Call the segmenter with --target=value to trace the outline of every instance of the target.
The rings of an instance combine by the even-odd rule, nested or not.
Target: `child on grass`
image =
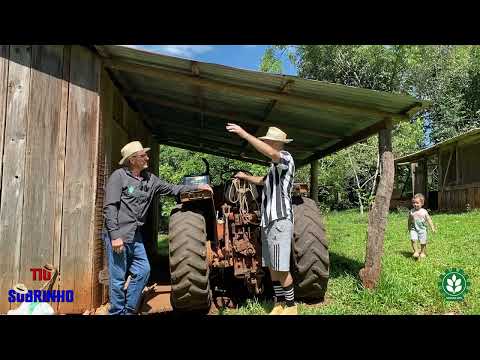
[[[414,252],[413,255],[414,258],[426,258],[427,229],[427,222],[434,234],[436,230],[430,217],[427,211],[423,209],[424,201],[424,196],[419,193],[414,195],[412,199],[412,208],[409,214],[408,223],[408,229],[410,233],[412,247]],[[418,252],[416,244],[419,240],[421,248],[420,253]]]

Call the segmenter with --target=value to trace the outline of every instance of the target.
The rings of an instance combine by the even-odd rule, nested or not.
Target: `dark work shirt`
[[[163,181],[153,174],[146,171],[141,171],[141,178],[135,177],[128,168],[124,167],[114,171],[110,177],[106,185],[104,209],[105,226],[112,240],[120,238],[125,242],[132,242],[137,228],[144,225],[146,215],[155,194],[175,196],[182,192],[197,190],[198,186],[174,185]]]

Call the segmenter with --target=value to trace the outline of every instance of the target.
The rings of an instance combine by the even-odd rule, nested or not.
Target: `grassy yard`
[[[299,304],[300,314],[443,314],[447,313],[464,314],[480,314],[480,212],[431,215],[438,230],[436,234],[429,233],[430,240],[427,249],[427,258],[417,261],[411,257],[411,247],[406,228],[407,215],[403,214],[390,214],[386,236],[381,279],[376,290],[367,290],[362,288],[357,275],[364,261],[366,241],[367,215],[362,216],[355,211],[331,212],[326,218],[326,225],[330,246],[331,274],[325,302],[316,306]],[[462,268],[470,278],[471,287],[463,302],[445,301],[437,285],[440,274],[446,269],[451,267]],[[225,314],[265,314],[271,304],[261,304],[253,300],[235,311],[226,311]]]
[[[158,243],[157,241],[158,247],[158,251],[159,255],[163,256],[167,256],[169,255],[168,236],[169,235],[159,234],[158,239]]]
[[[411,257],[411,246],[406,228],[407,214],[390,214],[386,236],[381,279],[376,290],[363,289],[358,278],[358,272],[363,265],[366,243],[367,214],[362,216],[355,211],[331,212],[326,218],[326,225],[330,249],[331,273],[325,302],[317,305],[309,305],[299,304],[300,314],[442,314],[450,313],[461,314],[480,314],[480,212],[476,211],[462,214],[433,214],[432,218],[438,230],[436,234],[429,233],[429,243],[427,249],[427,258],[417,261]],[[463,302],[445,300],[437,285],[440,274],[448,268],[462,268],[471,280],[471,287]],[[223,314],[266,314],[272,304],[252,300],[237,310],[226,310]]]

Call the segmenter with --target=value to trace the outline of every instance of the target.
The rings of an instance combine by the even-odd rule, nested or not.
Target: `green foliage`
[[[280,59],[276,57],[275,58],[274,49],[272,48],[267,48],[261,60],[261,63],[260,70],[264,72],[274,73],[278,73],[278,74],[282,73],[282,63]]]
[[[480,125],[480,46],[417,46],[397,45],[393,46],[373,45],[282,45],[267,48],[269,64],[280,60],[286,52],[297,68],[300,77],[337,83],[352,86],[411,95],[433,102],[431,108],[419,114],[409,123],[397,124],[393,134],[393,148],[396,157],[424,148],[425,141],[438,142]],[[323,203],[333,208],[342,209],[359,204],[359,196],[367,203],[372,200],[368,186],[373,186],[373,181],[359,190],[353,169],[355,169],[361,185],[375,174],[377,157],[376,140],[370,139],[360,145],[356,145],[320,161],[320,168],[323,173],[319,175],[320,189],[319,197]],[[348,154],[350,154],[353,164],[349,161]]]
[[[212,185],[218,185],[225,181],[235,170],[245,170],[251,172],[253,175],[260,176],[265,174],[267,170],[265,166],[225,158],[208,154],[190,151],[164,145],[160,145],[160,159],[159,174],[162,179],[168,182],[176,184],[180,184],[184,176],[193,175],[200,175],[204,173],[206,169],[202,158],[204,158],[210,163],[210,173]],[[175,205],[175,199],[168,197],[162,197],[160,201],[162,209],[162,216],[168,216]]]
[[[395,125],[393,133],[393,150],[396,157],[421,149],[430,141],[434,143],[480,125],[480,46],[417,46],[397,45],[393,46],[373,45],[277,45],[267,48],[263,56],[260,69],[265,72],[282,73],[282,60],[286,57],[296,66],[300,77],[326,81],[359,87],[411,95],[433,102],[428,112],[418,113],[411,121]],[[323,209],[343,209],[358,206],[360,198],[366,207],[373,199],[371,195],[377,169],[377,136],[319,161],[319,196]],[[205,170],[201,157],[207,158],[210,163],[213,184],[220,184],[220,173],[228,170],[241,168],[250,171],[256,175],[263,175],[266,171],[265,167],[179,149],[162,146],[160,156],[160,175],[169,182],[180,183],[183,175],[200,174]],[[297,170],[296,181],[309,183],[310,174],[309,165]],[[173,199],[162,199],[162,214],[166,216],[174,204]],[[402,173],[407,169],[398,169]]]
[[[285,52],[298,69],[299,76],[309,79],[313,79],[378,90],[409,94],[424,100],[432,101],[431,108],[420,115],[422,121],[431,131],[429,140],[436,143],[480,125],[480,46],[440,45],[416,45],[412,46],[402,45],[389,46],[377,45],[308,45],[289,46],[283,45],[268,47],[269,62],[273,63],[281,58]]]

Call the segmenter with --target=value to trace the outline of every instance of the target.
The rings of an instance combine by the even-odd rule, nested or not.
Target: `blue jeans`
[[[104,230],[104,238],[109,264],[109,279],[110,315],[125,315],[132,314],[138,311],[139,302],[141,298],[142,292],[149,278],[150,272],[150,267],[144,246],[141,233],[137,230],[134,237],[134,242],[130,243],[124,243],[124,250],[120,255],[112,250],[110,235]],[[124,290],[124,285],[129,274],[131,277],[127,290]]]

